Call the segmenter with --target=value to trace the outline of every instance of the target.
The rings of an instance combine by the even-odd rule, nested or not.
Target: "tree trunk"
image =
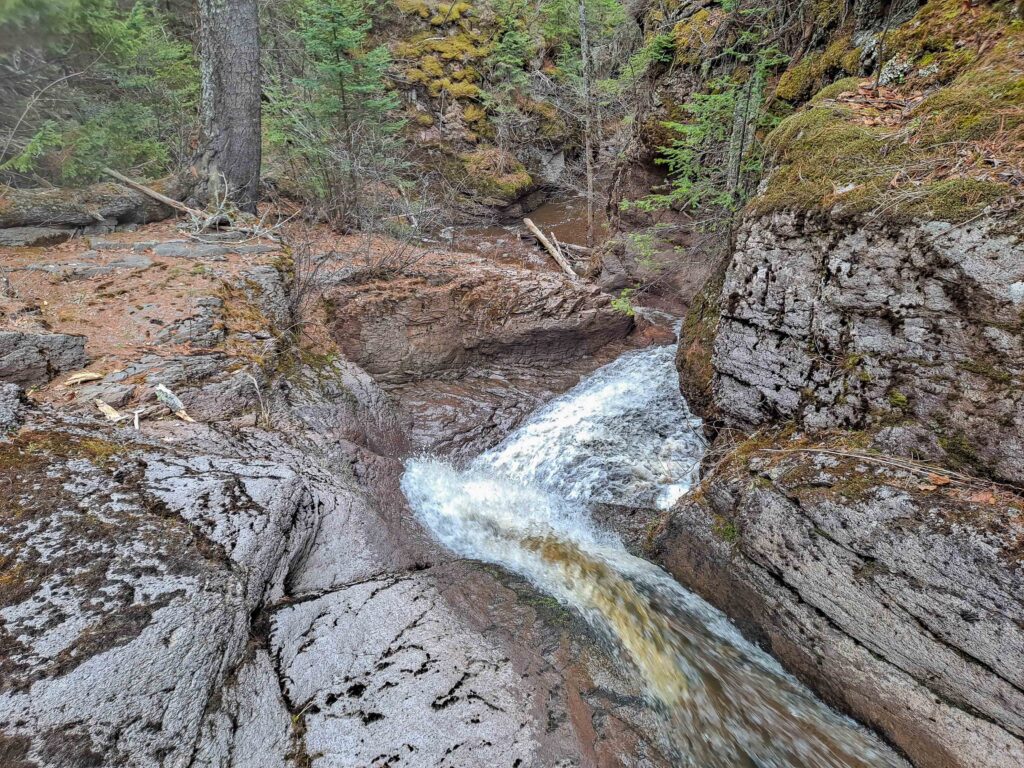
[[[587,245],[593,248],[594,242],[594,159],[592,149],[593,134],[591,101],[592,97],[590,63],[589,31],[587,24],[586,0],[579,0],[578,4],[581,57],[581,71],[583,84],[584,132],[586,171],[587,201]]]
[[[200,180],[199,196],[207,201],[231,200],[243,211],[254,212],[258,197],[261,157],[261,95],[258,8],[256,0],[198,0],[201,74],[201,97],[202,141],[196,164]]]

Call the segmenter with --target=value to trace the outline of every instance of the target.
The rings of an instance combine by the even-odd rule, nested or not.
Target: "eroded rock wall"
[[[959,225],[930,221],[899,226],[782,213],[748,220],[741,229],[721,294],[721,317],[713,352],[715,402],[722,413],[746,427],[793,419],[811,430],[832,427],[863,429],[910,420],[928,431],[921,458],[941,459],[974,472],[1017,482],[1024,481],[1024,245],[1008,222],[984,219]]]
[[[920,768],[1013,768],[1024,763],[1024,584],[1021,573],[1021,501],[1015,496],[922,485],[921,475],[850,457],[816,452],[804,441],[774,443],[767,451],[752,450],[730,462],[706,481],[699,497],[674,511],[655,545],[667,568],[680,580],[726,611],[746,634],[769,648],[784,664],[830,702],[880,731]]]

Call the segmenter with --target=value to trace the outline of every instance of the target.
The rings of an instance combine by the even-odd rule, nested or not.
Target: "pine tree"
[[[369,39],[373,25],[366,0],[306,0],[300,12],[300,34],[310,65],[311,73],[298,82],[305,94],[298,109],[293,102],[291,115],[302,153],[306,154],[321,176],[320,191],[327,196],[331,210],[327,212],[339,223],[352,227],[362,225],[369,212],[361,189],[385,179],[389,171],[388,159],[394,156],[383,149],[386,145],[397,140],[396,134],[403,124],[392,117],[398,105],[397,97],[387,88],[385,77],[391,59],[385,45],[370,46]]]
[[[201,180],[197,196],[217,200],[228,198],[244,211],[255,212],[259,188],[261,164],[261,82],[258,7],[255,0],[199,0],[199,25],[201,88],[202,145],[195,162]]]

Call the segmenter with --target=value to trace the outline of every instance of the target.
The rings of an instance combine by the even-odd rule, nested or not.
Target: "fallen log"
[[[205,218],[207,214],[196,209],[191,208],[183,203],[131,179],[112,169],[105,167],[101,169],[103,173],[112,177],[129,187],[151,198],[180,212],[199,218]]]
[[[585,255],[590,255],[593,253],[593,249],[589,247],[571,243],[561,243],[560,241],[559,246]]]
[[[528,218],[524,218],[523,221],[528,230],[532,233],[566,274],[578,281],[579,277],[565,258],[561,253],[534,223]]]
[[[61,227],[74,229],[103,224],[142,224],[165,219],[173,214],[174,207],[124,184],[108,182],[78,189],[68,188],[46,188],[24,189],[0,186],[0,229],[23,227]],[[152,188],[168,199],[185,196],[187,187],[184,181],[175,176],[153,183]]]

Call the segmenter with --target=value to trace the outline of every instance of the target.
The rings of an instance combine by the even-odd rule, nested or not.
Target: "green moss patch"
[[[890,32],[885,48],[887,61],[898,58],[911,66],[905,85],[873,95],[873,80],[847,77],[826,85],[827,80],[854,69],[849,40],[836,41],[825,50],[805,56],[782,76],[775,95],[797,103],[814,93],[807,108],[784,119],[764,141],[771,169],[765,191],[752,202],[749,210],[756,215],[780,210],[829,211],[834,215],[870,215],[884,221],[942,220],[957,223],[972,219],[991,206],[1012,209],[1024,183],[1024,23],[1007,17],[1008,3],[997,3],[966,12],[959,0],[931,0],[911,21]]]
[[[479,193],[510,202],[521,197],[534,187],[534,180],[524,167],[514,156],[497,148],[491,147],[481,149],[462,155],[461,159],[467,175],[467,179]]]
[[[824,51],[811,53],[805,56],[782,75],[776,89],[776,97],[791,102],[804,101],[813,94],[838,76],[859,74],[860,70],[860,49],[854,47],[848,36],[834,41]]]

